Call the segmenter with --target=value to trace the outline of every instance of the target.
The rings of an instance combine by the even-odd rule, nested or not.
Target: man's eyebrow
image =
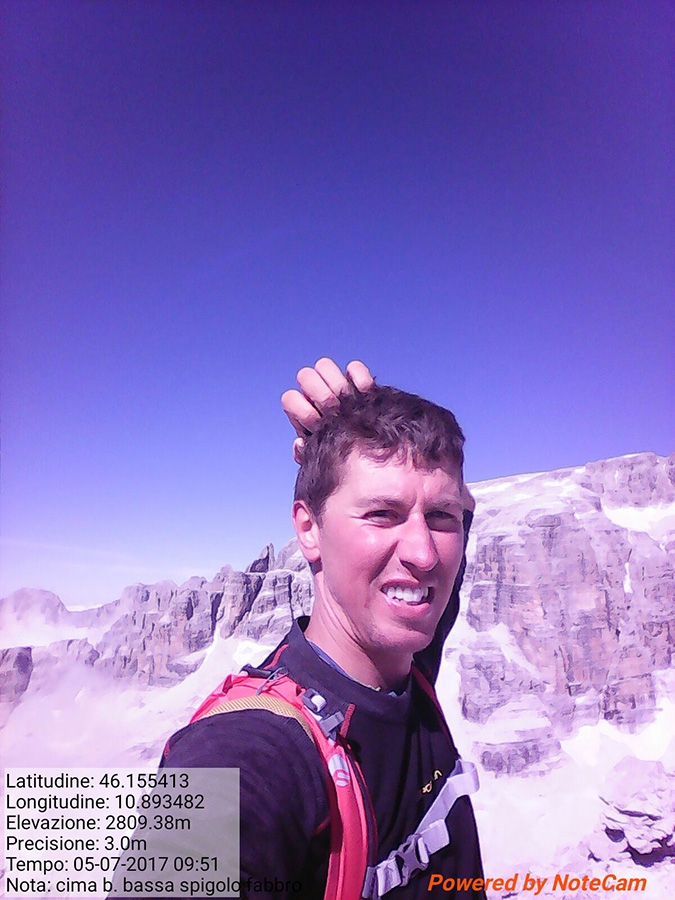
[[[450,498],[446,500],[442,500],[436,503],[431,507],[431,511],[449,511],[462,513],[463,509],[462,503],[458,500]]]
[[[355,505],[359,508],[365,508],[380,505],[395,507],[407,506],[406,502],[403,498],[384,494],[365,497],[359,499]],[[452,497],[448,497],[440,499],[429,508],[433,511],[440,510],[464,510],[460,500]]]
[[[405,502],[400,498],[383,494],[381,495],[376,495],[360,498],[357,502],[357,506],[364,507],[375,505],[385,505],[396,506],[405,505]]]

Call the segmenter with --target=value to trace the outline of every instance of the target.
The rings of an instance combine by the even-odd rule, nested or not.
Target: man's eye
[[[367,515],[369,519],[377,519],[385,521],[393,518],[394,514],[392,510],[382,509],[370,511]]]
[[[462,525],[462,520],[457,516],[451,513],[444,511],[436,511],[428,516],[429,523],[435,527],[441,528],[445,530],[449,530],[463,526]]]

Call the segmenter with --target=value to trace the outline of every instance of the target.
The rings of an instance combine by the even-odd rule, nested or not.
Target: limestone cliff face
[[[203,588],[205,578],[192,578],[179,588],[171,581],[163,581],[151,586],[137,585],[125,589],[123,600],[129,611],[121,615],[113,624],[97,646],[100,656],[96,666],[117,676],[132,676],[148,684],[167,684],[180,679],[199,666],[199,653],[209,645],[213,636],[211,593]]]
[[[149,685],[173,685],[198,668],[215,637],[237,636],[269,642],[282,637],[296,617],[312,610],[312,578],[295,542],[288,543],[275,562],[273,545],[268,545],[243,573],[226,566],[210,580],[195,575],[180,586],[169,580],[152,585],[135,584],[125,589],[120,600],[96,609],[70,612],[53,593],[23,589],[0,601],[0,619],[8,636],[14,631],[28,646],[5,649],[0,658],[0,702],[13,707],[36,674],[32,673],[36,656],[33,647],[43,648],[37,655],[39,671],[66,665],[80,654],[100,673]]]
[[[265,572],[260,589],[251,605],[248,617],[239,624],[236,633],[254,640],[264,640],[270,644],[270,636],[274,640],[280,640],[290,627],[294,619],[301,615],[310,613],[313,601],[313,586],[310,572],[295,539],[283,548],[272,569]]]
[[[586,843],[590,858],[600,861],[623,862],[631,860],[646,868],[665,859],[675,860],[675,774],[667,772],[661,762],[641,760],[627,755],[612,771],[600,789],[600,796],[604,805],[602,820]]]
[[[477,507],[465,580],[468,621],[476,633],[460,659],[462,704],[466,717],[481,724],[524,693],[535,693],[552,725],[550,732],[559,738],[581,724],[596,723],[601,717],[629,730],[653,718],[656,701],[652,672],[671,666],[675,652],[675,456],[660,458],[652,454],[638,454],[571,469],[474,484]],[[487,762],[508,757],[506,746],[500,754],[484,750]]]
[[[122,603],[129,610],[116,620],[97,647],[100,657],[97,664],[99,669],[108,669],[117,676],[129,676],[148,684],[172,684],[198,668],[217,634],[224,639],[233,635],[257,640],[283,636],[294,618],[311,608],[312,589],[309,574],[289,545],[279,566],[274,563],[274,549],[270,543],[244,572],[234,571],[229,565],[221,569],[211,581],[195,576],[180,586],[169,580],[152,586],[138,585],[126,589]]]
[[[32,648],[28,647],[18,647],[0,650],[0,728],[4,725],[12,711],[26,690],[30,681],[33,667]]]

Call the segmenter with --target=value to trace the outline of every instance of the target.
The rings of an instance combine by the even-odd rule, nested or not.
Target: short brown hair
[[[303,460],[296,479],[294,499],[305,501],[316,517],[320,520],[326,500],[339,488],[345,461],[355,447],[372,459],[385,462],[394,456],[405,457],[409,454],[415,467],[426,469],[443,468],[462,478],[464,435],[452,412],[418,396],[384,385],[375,385],[363,393],[354,389],[342,396],[340,405],[334,414],[324,416],[312,434],[305,438]]]

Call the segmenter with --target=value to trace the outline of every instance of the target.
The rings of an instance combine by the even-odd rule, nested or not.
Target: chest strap
[[[457,799],[475,792],[480,787],[476,766],[472,763],[459,758],[453,771],[448,777],[439,793],[420,822],[415,832],[411,834],[384,860],[375,866],[368,867],[362,896],[368,900],[377,900],[396,887],[407,885],[413,873],[427,868],[431,855],[449,844],[451,840],[446,821],[446,817]]]

